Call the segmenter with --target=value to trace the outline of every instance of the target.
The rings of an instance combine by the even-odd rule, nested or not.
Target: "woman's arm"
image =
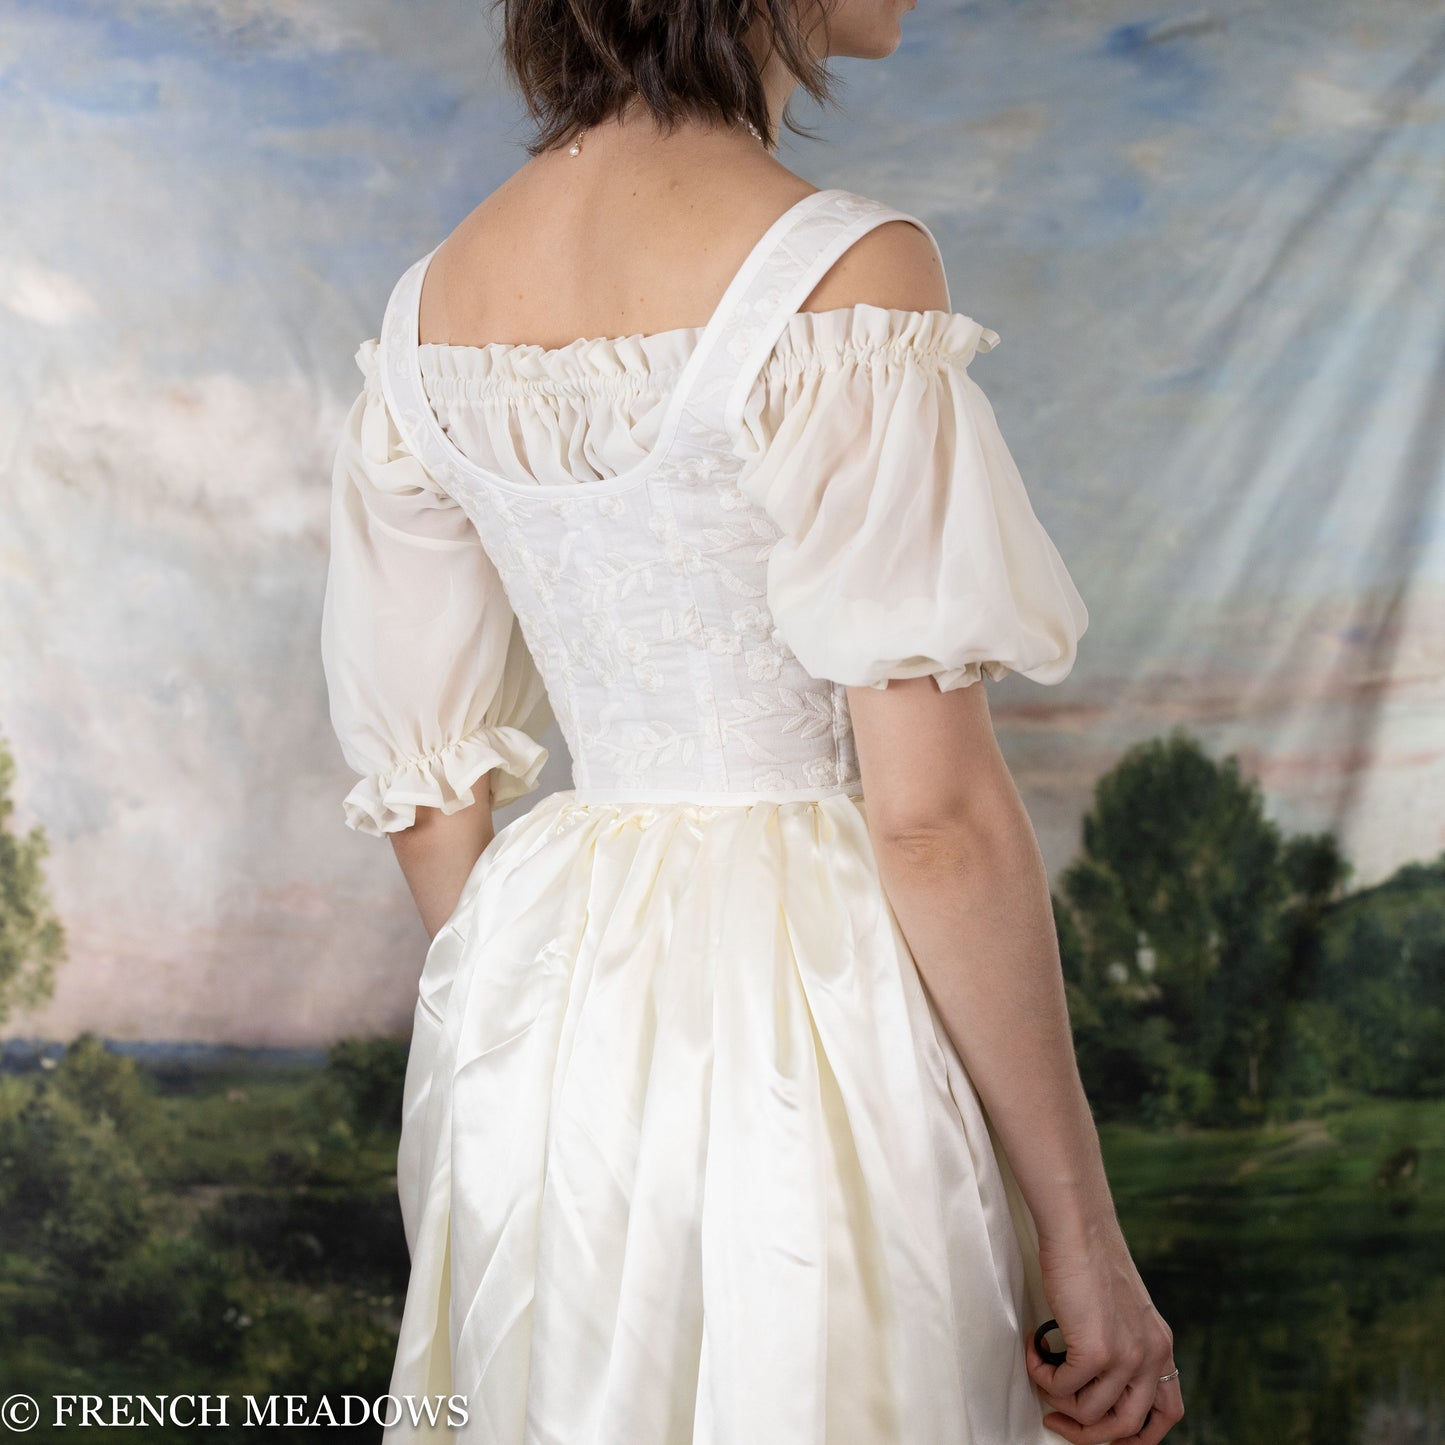
[[[869,828],[887,894],[942,1019],[1000,1135],[1041,1235],[1082,1243],[1118,1229],[1096,1132],[1076,1064],[1045,868],[1034,832],[993,733],[984,684],[976,683],[944,693],[929,677],[891,682],[887,689],[850,688],[848,693],[865,783]]]
[[[488,774],[474,785],[479,797],[475,803],[447,816],[436,807],[418,806],[413,826],[388,834],[395,854],[417,906],[429,938],[434,938],[454,911],[468,876],[494,835],[491,795],[492,774]]]
[[[1176,1381],[1162,1392],[1157,1380],[1172,1368],[1172,1333],[1153,1304],[1130,1255],[1113,1206],[1096,1130],[1077,1068],[1047,879],[1035,833],[995,740],[983,681],[941,692],[932,676],[848,689],[872,841],[885,891],[928,991],[995,1128],[1038,1229],[1046,1295],[1066,1339],[1067,1363],[1048,1367],[1028,1343],[1029,1370],[1054,1414],[1045,1425],[1079,1444],[1132,1437],[1155,1408],[1142,1439],[1156,1442],[1183,1413]]]

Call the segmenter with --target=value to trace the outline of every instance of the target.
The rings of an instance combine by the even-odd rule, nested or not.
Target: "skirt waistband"
[[[862,796],[861,784],[854,780],[847,783],[808,788],[710,791],[687,789],[664,789],[647,787],[585,786],[561,791],[572,801],[579,804],[641,803],[719,805],[743,805],[767,802],[815,801],[832,796],[850,794]]]

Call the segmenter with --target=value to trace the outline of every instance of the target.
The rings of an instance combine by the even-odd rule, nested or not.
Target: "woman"
[[[993,737],[982,680],[1014,671],[1046,684],[1066,676],[1088,618],[967,366],[999,337],[951,307],[936,244],[922,222],[863,196],[802,181],[770,153],[794,86],[827,99],[826,56],[891,54],[908,0],[839,0],[827,13],[767,0],[754,10],[717,0],[507,0],[506,58],[539,127],[529,161],[397,282],[338,448],[323,648],[335,730],[360,781],[344,802],[349,826],[390,839],[429,933],[408,1066],[398,1176],[412,1268],[391,1388],[403,1406],[387,1437],[542,1445],[991,1445],[1160,1440],[1183,1412],[1169,1329],[1153,1306],[1118,1227],[1072,1049],[1045,874],[1033,832]],[[494,835],[491,810],[535,788],[554,715],[572,753],[573,782]],[[1066,1340],[1066,1363],[1044,1363],[1032,1335],[1052,1315]],[[411,1419],[423,1397],[450,1396],[436,1427]]]

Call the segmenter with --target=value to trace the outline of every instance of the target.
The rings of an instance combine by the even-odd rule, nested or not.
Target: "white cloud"
[[[106,370],[68,373],[41,393],[28,418],[29,464],[40,477],[90,496],[134,519],[160,513],[241,528],[236,538],[291,536],[322,542],[326,528],[330,466],[344,407],[299,379],[257,385],[225,372],[202,373],[183,381],[159,382],[134,367],[124,365]]]
[[[1303,72],[1296,75],[1275,125],[1276,131],[1282,133],[1316,133],[1322,130],[1338,130],[1372,125],[1380,122],[1381,116],[1375,98],[1363,91],[1343,84],[1324,75]]]
[[[98,309],[95,299],[83,283],[69,275],[32,265],[19,265],[12,268],[0,284],[0,304],[24,319],[46,325],[64,325],[96,313]]]

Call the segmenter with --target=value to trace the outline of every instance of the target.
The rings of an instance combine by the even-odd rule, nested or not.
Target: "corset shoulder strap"
[[[860,237],[886,221],[905,220],[920,228],[937,246],[931,230],[916,217],[872,199],[838,188],[811,194],[765,236],[720,303],[681,382],[686,394],[677,398],[679,424],[673,437],[673,447],[686,451],[730,446],[737,433],[749,392],[790,319],[841,255]]]

